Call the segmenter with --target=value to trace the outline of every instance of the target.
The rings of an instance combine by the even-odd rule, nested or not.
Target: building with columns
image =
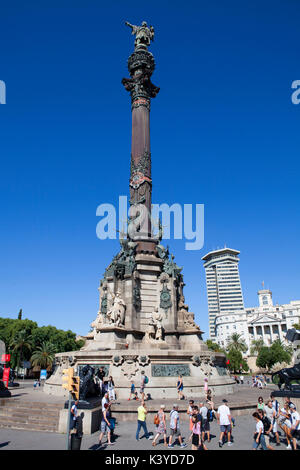
[[[270,346],[275,340],[279,339],[285,343],[286,341],[285,337],[288,329],[292,328],[295,323],[299,323],[300,319],[300,300],[291,301],[290,303],[281,305],[273,305],[272,292],[267,289],[258,290],[258,306],[251,308],[246,308],[234,314],[228,312],[217,316],[215,320],[215,341],[222,347],[226,347],[228,339],[234,332],[242,335],[248,347],[247,355],[249,355],[251,346],[253,340],[263,339],[265,345]]]

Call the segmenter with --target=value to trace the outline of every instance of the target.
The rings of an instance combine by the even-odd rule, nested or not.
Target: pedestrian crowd
[[[271,435],[277,446],[281,445],[279,434],[278,427],[283,431],[283,435],[287,443],[286,450],[297,450],[297,439],[300,440],[300,415],[296,409],[295,404],[291,401],[290,397],[285,397],[283,405],[281,409],[279,403],[276,399],[271,392],[270,398],[265,404],[262,397],[258,397],[257,411],[252,414],[256,424],[253,439],[253,450],[260,448],[263,450],[274,450],[270,443]]]
[[[232,416],[227,400],[223,399],[221,405],[215,408],[211,389],[208,388],[208,380],[204,384],[205,399],[196,404],[194,400],[189,400],[186,413],[189,425],[189,436],[183,437],[181,422],[183,414],[179,412],[179,406],[175,403],[168,414],[165,409],[167,405],[161,404],[154,417],[153,424],[154,431],[150,433],[146,423],[148,412],[145,402],[151,398],[149,394],[145,395],[145,389],[149,381],[143,370],[140,381],[139,394],[132,379],[131,383],[128,400],[135,400],[140,402],[137,408],[137,427],[135,437],[137,442],[144,437],[152,442],[153,447],[162,442],[166,448],[173,448],[176,443],[182,448],[186,447],[188,442],[191,446],[191,450],[208,450],[211,439],[211,422],[216,419],[219,426],[219,433],[218,444],[220,449],[227,444],[230,448],[233,444],[233,429],[235,425],[235,420]],[[258,396],[256,411],[252,414],[255,424],[252,449],[274,450],[274,446],[278,447],[283,443],[279,435],[283,436],[286,443],[286,450],[297,450],[297,442],[300,438],[300,417],[295,405],[288,396],[281,407],[272,392],[270,398],[265,402],[262,396]],[[114,436],[115,420],[112,416],[111,405],[116,399],[114,381],[111,376],[106,381],[104,371],[100,368],[98,375],[101,384],[102,398],[102,409],[99,440],[99,448],[101,448],[104,436],[107,436],[107,445],[114,445]],[[78,400],[71,408],[71,421],[70,430],[76,426]],[[179,400],[185,399],[183,392],[183,377],[179,375],[176,385]],[[266,382],[263,376],[252,377],[252,387],[262,388]],[[242,375],[238,382],[243,383]],[[143,436],[139,437],[142,429]]]

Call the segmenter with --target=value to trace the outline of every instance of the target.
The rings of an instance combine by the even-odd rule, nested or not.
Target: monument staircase
[[[7,428],[31,431],[58,432],[59,412],[63,405],[56,403],[43,403],[37,402],[14,400],[10,398],[6,399],[0,399],[0,428]]]

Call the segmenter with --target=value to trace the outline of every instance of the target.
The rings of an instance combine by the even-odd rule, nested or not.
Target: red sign
[[[10,354],[2,354],[1,359],[2,362],[9,362],[10,360]]]
[[[3,372],[3,379],[2,379],[6,387],[8,387],[9,377],[10,368],[8,368],[4,367]]]

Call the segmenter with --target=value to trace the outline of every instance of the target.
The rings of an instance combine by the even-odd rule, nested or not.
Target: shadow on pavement
[[[7,442],[0,443],[0,448],[7,446],[10,442],[11,441],[7,441]]]

